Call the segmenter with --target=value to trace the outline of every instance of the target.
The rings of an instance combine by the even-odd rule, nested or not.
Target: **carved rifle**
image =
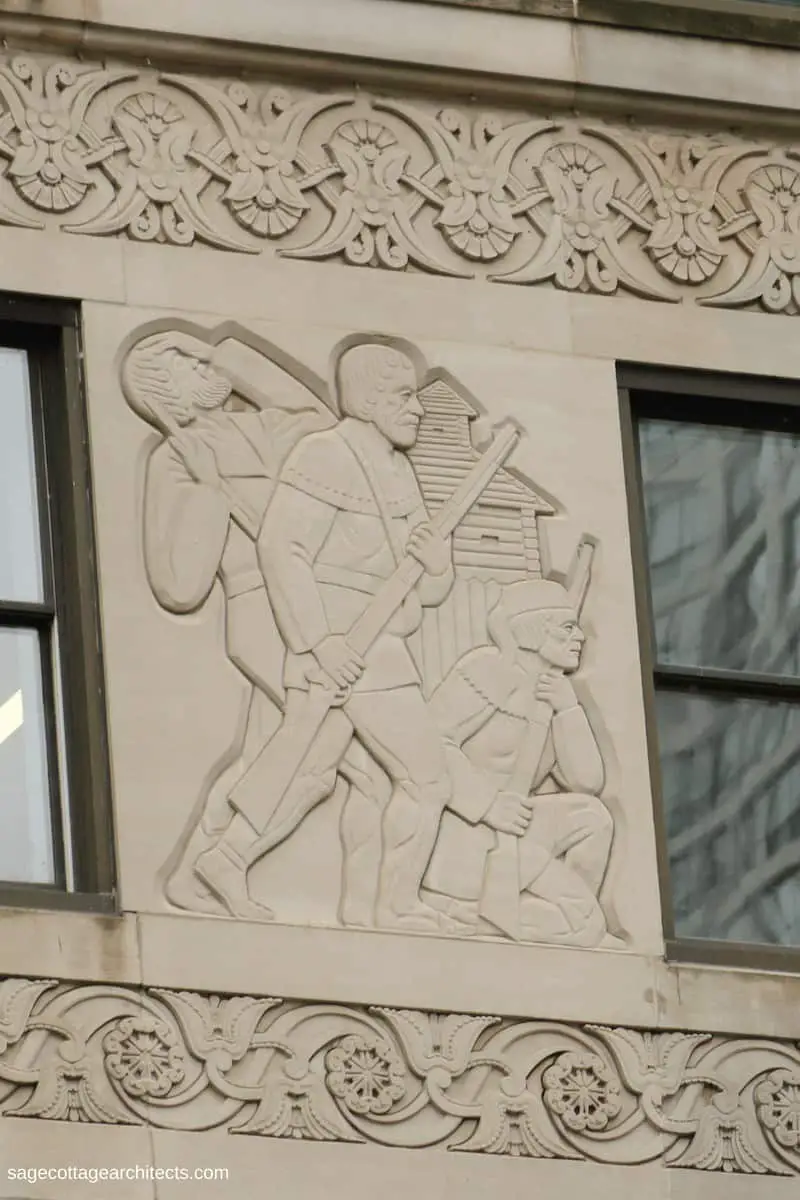
[[[331,709],[346,700],[347,693],[338,693],[325,685],[311,684],[301,715],[291,721],[285,720],[274,736],[263,748],[229,796],[229,801],[247,820],[256,832],[262,833],[278,818],[291,821],[292,813],[279,813],[283,801],[322,728]],[[406,555],[372,598],[347,635],[347,640],[352,649],[363,658],[425,572],[423,565],[410,555]],[[431,520],[431,524],[444,538],[450,535],[482,493],[517,444],[520,434],[516,428],[510,427],[500,432],[458,487]],[[264,772],[266,754],[269,773]]]
[[[480,914],[516,941],[521,938],[520,911],[519,841],[515,834],[496,831],[494,848],[488,853],[480,906]],[[521,746],[506,790],[524,797],[529,796],[533,788],[550,731],[553,713],[549,705],[544,702],[537,702],[534,715]],[[595,545],[586,537],[578,546],[567,589],[571,602],[579,617],[588,588]],[[549,861],[549,853],[542,847],[540,864],[543,871]]]

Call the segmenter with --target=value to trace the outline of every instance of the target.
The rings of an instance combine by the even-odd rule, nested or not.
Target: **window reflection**
[[[713,667],[800,676],[800,439],[791,434],[646,420],[639,423],[652,599],[658,658],[662,664]]]
[[[39,522],[33,428],[26,353],[20,350],[0,348],[0,601],[42,602],[43,598]]]
[[[711,696],[663,690],[657,697],[663,797],[667,826],[673,908],[677,936],[800,946],[800,706],[776,701]]]
[[[0,841],[0,879],[10,882],[52,883],[55,879],[49,781],[47,767],[47,747],[42,689],[42,673],[38,634],[30,629],[0,628],[0,827],[4,833]]]

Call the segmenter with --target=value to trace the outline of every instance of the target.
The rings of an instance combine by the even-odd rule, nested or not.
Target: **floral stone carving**
[[[105,1066],[108,1076],[119,1083],[121,1090],[131,1097],[166,1096],[183,1080],[182,1053],[178,1046],[177,1039],[169,1026],[148,1016],[123,1018],[104,1038]]]
[[[778,1145],[794,1150],[800,1147],[800,1075],[785,1068],[781,1068],[771,1073],[769,1077],[757,1086],[755,1096],[758,1103],[758,1117],[763,1127]]]
[[[590,1160],[627,1165],[655,1161],[687,1169],[752,1174],[800,1174],[799,1106],[800,1050],[789,1041],[629,1029],[240,996],[225,997],[109,985],[6,979],[0,982],[0,1018],[10,1029],[9,1013],[27,1012],[0,1057],[0,1110],[5,1118],[144,1124],[199,1133],[214,1127],[245,1135],[374,1143],[411,1149],[437,1145],[460,1152]]]
[[[436,273],[607,294],[626,291],[647,299],[762,308],[769,312],[800,312],[797,149],[719,134],[648,129],[528,112],[444,108],[363,94],[321,93],[130,68],[107,69],[100,63],[56,62],[37,55],[2,55],[0,64],[0,222],[37,228],[47,225],[82,234],[113,235],[186,247],[197,241],[232,252],[270,252],[301,259],[340,259],[355,266]]]
[[[620,1111],[621,1105],[619,1082],[602,1059],[595,1055],[567,1052],[543,1073],[545,1103],[550,1111],[558,1116],[569,1129],[578,1132],[603,1130]]]
[[[348,1035],[341,1044],[328,1052],[326,1059],[327,1070],[326,1083],[329,1091],[340,1100],[351,1113],[358,1115],[386,1113],[405,1096],[404,1067],[392,1046],[385,1042]]]

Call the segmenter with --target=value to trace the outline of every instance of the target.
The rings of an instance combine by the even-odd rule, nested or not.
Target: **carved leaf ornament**
[[[655,131],[520,113],[443,109],[364,95],[326,94],[73,62],[53,62],[30,55],[8,57],[0,66],[0,222],[34,229],[54,224],[65,231],[186,246],[198,241],[223,250],[317,260],[339,258],[350,265],[471,277],[610,295],[624,291],[655,300],[759,307],[769,312],[797,313],[800,303],[800,180],[795,149],[718,135]]]
[[[659,1160],[676,1167],[731,1173],[789,1175],[800,1173],[800,1049],[789,1041],[674,1033],[248,997],[228,997],[97,984],[60,984],[50,980],[5,979],[0,985],[0,1021],[7,1043],[0,1057],[3,1116],[101,1123],[139,1123],[197,1132],[217,1126],[242,1134],[310,1140],[368,1141],[410,1149],[436,1145],[463,1152],[590,1160],[628,1165]]]

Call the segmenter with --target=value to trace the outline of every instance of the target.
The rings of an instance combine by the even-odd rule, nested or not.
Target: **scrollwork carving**
[[[792,314],[800,311],[800,188],[796,149],[721,135],[639,128],[526,112],[488,112],[355,94],[313,92],[176,74],[12,55],[0,59],[0,221],[9,224],[188,246],[198,240],[222,250],[316,260],[339,258],[353,266],[408,270],[612,295],[623,290],[651,300],[692,302]]]
[[[179,96],[158,90],[143,90],[126,97],[112,112],[110,133],[103,138],[107,153],[103,159],[103,168],[114,188],[112,197],[100,213],[84,221],[68,226],[69,231],[90,234],[110,234],[125,231],[133,240],[166,242],[176,245],[190,245],[198,238],[218,247],[233,250],[248,250],[247,246],[226,235],[213,214],[204,207],[201,196],[212,176],[204,166],[195,165],[188,155],[199,132],[180,106]]]
[[[654,1161],[681,1168],[744,1174],[800,1175],[800,1049],[792,1042],[443,1013],[91,984],[9,979],[0,984],[0,1016],[14,1008],[14,1033],[0,1055],[0,1077],[7,1081],[0,1107],[3,1116],[101,1123],[143,1123],[190,1132],[222,1127],[238,1134],[310,1140],[368,1141],[411,1149],[437,1145],[456,1151],[632,1164]]]
[[[81,203],[95,183],[91,168],[104,160],[113,151],[99,140],[85,120],[89,104],[103,89],[136,72],[112,71],[65,62],[43,64],[34,57],[15,57],[0,67],[0,95],[8,108],[0,120],[0,154],[8,160],[7,177],[20,197],[39,210],[61,213],[69,212]],[[39,224],[26,219],[25,224]]]
[[[312,243],[284,251],[288,257],[319,259],[341,254],[352,265],[376,265],[395,270],[404,269],[410,262],[434,272],[449,274],[464,274],[452,268],[423,243],[412,221],[415,208],[407,168],[410,155],[391,128],[379,120],[360,117],[346,120],[336,128],[326,148],[341,175],[339,188],[322,194],[333,214],[330,223]]]

